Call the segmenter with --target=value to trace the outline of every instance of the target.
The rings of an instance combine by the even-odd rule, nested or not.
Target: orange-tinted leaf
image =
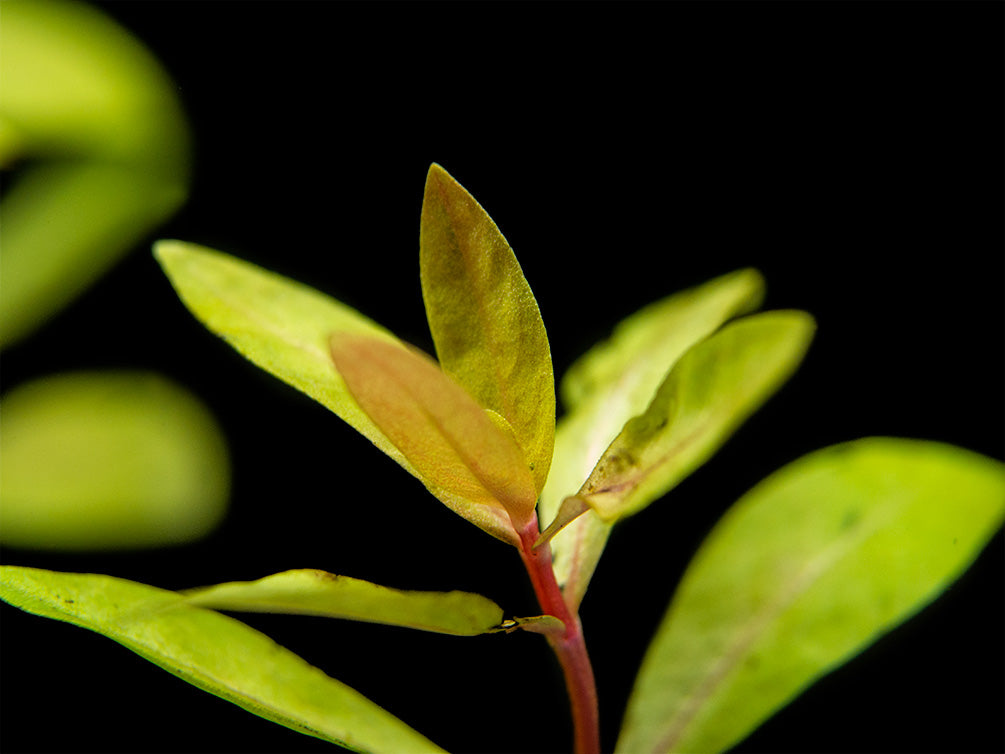
[[[364,335],[333,334],[330,344],[333,358],[355,401],[414,468],[418,477],[435,496],[460,515],[496,537],[515,545],[518,541],[517,532],[532,520],[537,496],[533,478],[513,437],[498,426],[465,390],[422,353]]]

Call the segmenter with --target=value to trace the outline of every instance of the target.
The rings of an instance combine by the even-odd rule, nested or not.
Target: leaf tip
[[[803,349],[807,348],[814,337],[818,328],[818,324],[816,318],[808,312],[801,310],[787,310],[786,312],[793,324],[800,332]]]
[[[564,499],[559,510],[554,519],[540,535],[534,544],[535,549],[548,542],[560,531],[590,508],[586,500],[577,496],[569,496]]]
[[[179,253],[182,242],[174,239],[159,239],[153,243],[152,248],[153,254],[156,260],[162,265],[164,265],[167,257],[175,256]]]
[[[511,633],[517,630],[523,630],[544,635],[557,637],[562,635],[565,630],[565,623],[557,617],[550,615],[542,615],[538,616],[510,618],[489,630],[488,633]]]
[[[428,196],[432,191],[437,190],[442,191],[445,187],[457,183],[450,174],[440,165],[434,162],[430,164],[427,174],[425,186],[425,194]]]

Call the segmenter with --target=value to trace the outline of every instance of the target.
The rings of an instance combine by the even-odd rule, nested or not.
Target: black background
[[[819,334],[801,372],[713,458],[670,496],[616,530],[581,611],[600,688],[604,747],[610,749],[641,656],[691,553],[727,506],[760,478],[809,449],[876,433],[936,439],[1003,456],[1002,4],[422,4],[105,2],[100,5],[148,44],[177,82],[196,137],[194,188],[187,206],[154,236],[204,242],[313,285],[349,303],[429,351],[418,278],[417,230],[427,164],[437,160],[478,198],[513,244],[548,325],[557,375],[618,320],[649,301],[741,266],[757,266],[769,281],[767,308],[804,308],[818,317]],[[4,354],[4,387],[58,370],[121,367],[156,368],[195,390],[215,411],[231,442],[235,476],[231,514],[218,533],[193,546],[140,553],[76,556],[5,550],[4,562],[75,571],[103,572],[171,588],[253,578],[295,567],[316,567],[404,588],[469,590],[487,594],[512,614],[533,613],[533,598],[515,553],[447,511],[412,479],[327,411],[247,363],[194,322],[144,246],[32,339]],[[741,751],[1002,751],[1005,701],[1005,551],[1001,535],[941,600],[820,683],[739,745]],[[3,751],[322,751],[330,746],[276,726],[178,681],[104,638],[2,608],[2,744]],[[392,711],[450,751],[567,751],[570,736],[560,674],[543,641],[532,635],[456,638],[310,618],[249,616],[247,621]]]

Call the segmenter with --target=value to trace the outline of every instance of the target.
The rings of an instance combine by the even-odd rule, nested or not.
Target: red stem
[[[546,636],[562,667],[570,700],[574,729],[574,754],[599,754],[600,748],[598,708],[595,681],[578,615],[569,608],[563,597],[553,572],[550,547],[546,542],[536,549],[534,545],[539,535],[536,518],[520,533],[521,539],[520,552],[543,613],[555,616],[564,622],[565,629],[562,634]]]

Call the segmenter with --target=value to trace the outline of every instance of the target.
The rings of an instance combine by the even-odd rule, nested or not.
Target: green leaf
[[[624,417],[620,424],[643,409],[666,372],[686,350],[716,330],[729,319],[754,310],[761,305],[764,294],[764,279],[757,270],[746,268],[723,275],[693,288],[679,292],[645,307],[618,324],[609,340],[600,342],[572,365],[562,380],[561,393],[564,404],[571,410],[598,393],[616,393],[630,408],[621,410]]]
[[[98,162],[154,171],[166,179],[187,181],[189,137],[175,85],[149,51],[127,31],[103,13],[85,3],[26,0],[5,0],[3,4],[4,47],[0,65],[0,87],[3,91],[0,109],[7,128],[17,133],[24,158]]]
[[[212,611],[189,605],[180,594],[108,576],[62,573],[3,565],[0,569],[0,598],[30,613],[74,624],[112,639],[182,679],[258,715],[305,734],[330,741],[356,751],[395,754],[407,752],[442,752],[439,747],[352,689],[331,678],[296,655],[241,622]]]
[[[774,311],[739,319],[689,350],[674,366],[645,411],[630,421],[606,451],[576,497],[585,502],[608,524],[638,511],[677,485],[680,481],[708,459],[748,417],[789,378],[803,358],[815,330],[814,320],[805,312]]]
[[[1005,464],[959,448],[931,442],[872,438],[822,449],[791,463],[752,489],[721,520],[697,552],[646,655],[631,696],[617,750],[626,754],[679,751],[716,752],[731,747],[822,675],[846,661],[934,599],[968,567],[1005,519]]]
[[[0,204],[0,224],[3,228],[3,252],[0,256],[0,277],[4,282],[4,294],[0,299],[0,348],[26,336],[103,275],[129,249],[180,205],[186,193],[179,185],[168,184],[131,169],[94,163],[36,166],[15,182]]]
[[[359,407],[336,370],[330,354],[329,339],[333,332],[368,334],[398,344],[393,335],[353,309],[311,288],[223,253],[180,241],[160,241],[155,245],[154,253],[184,304],[211,331],[223,338],[248,360],[326,406],[411,473],[418,475],[394,445]]]
[[[519,534],[533,519],[537,495],[533,479],[513,436],[500,427],[473,398],[426,355],[369,336],[338,334],[331,338],[332,358],[358,404],[407,459],[428,489],[451,509],[494,536],[514,545],[520,544]]]
[[[348,577],[317,570],[303,569],[283,572],[250,582],[233,582],[184,591],[188,604],[214,609],[236,611],[304,614],[386,624],[461,636],[473,636],[493,631],[503,623],[503,611],[499,606],[481,595],[457,591],[445,592],[403,591]]]
[[[507,419],[533,473],[538,492],[543,487],[551,464],[555,427],[554,379],[548,338],[536,301],[511,248],[493,221],[472,196],[438,165],[432,165],[427,176],[420,228],[420,269],[424,301],[437,356],[444,370],[468,390],[480,405]]]
[[[756,270],[744,269],[722,276],[699,286],[667,297],[640,310],[617,326],[610,340],[598,344],[571,367],[561,383],[561,393],[570,412],[558,423],[552,469],[538,505],[541,522],[553,522],[563,500],[581,487],[604,452],[629,419],[644,411],[666,374],[686,350],[712,333],[729,319],[757,307],[763,296],[763,278]],[[608,538],[610,527],[592,512],[584,513],[551,540],[555,573],[571,606],[579,605]]]
[[[0,540],[4,545],[34,548],[79,550],[160,546],[190,541],[211,531],[224,514],[229,492],[229,466],[224,438],[209,412],[188,392],[157,374],[137,372],[86,372],[53,376],[21,385],[3,397],[0,432]]]
[[[0,204],[0,221],[4,235],[0,271],[5,293],[0,299],[0,347],[25,336],[82,292],[157,224],[169,217],[186,198],[189,168],[187,127],[172,84],[149,53],[124,30],[85,3],[8,1],[3,6],[4,39],[0,67],[0,165],[18,161],[18,172]]]

